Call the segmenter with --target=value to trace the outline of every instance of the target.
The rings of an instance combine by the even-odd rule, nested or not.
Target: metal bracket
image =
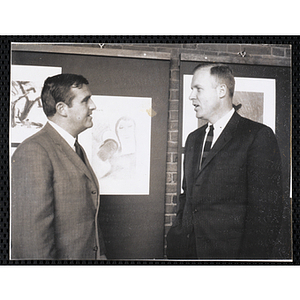
[[[236,53],[239,55],[244,58],[247,54],[245,50],[245,48],[243,51]]]

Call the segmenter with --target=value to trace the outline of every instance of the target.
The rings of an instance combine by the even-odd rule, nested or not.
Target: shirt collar
[[[75,146],[74,146],[76,139],[69,133],[61,127],[55,123],[49,120],[48,121],[48,122],[62,137],[70,146],[73,150],[75,150]]]
[[[216,129],[224,129],[227,124],[231,118],[235,111],[233,107],[228,113],[223,116],[223,117],[213,124],[215,130]],[[211,124],[212,126],[212,123],[208,122],[208,129]]]

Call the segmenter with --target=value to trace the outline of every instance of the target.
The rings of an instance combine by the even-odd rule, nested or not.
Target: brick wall
[[[291,56],[291,49],[289,45],[281,45],[235,44],[212,44],[104,44],[105,48],[162,52],[168,52],[171,56],[170,66],[169,91],[168,137],[167,156],[165,206],[165,236],[171,226],[176,214],[178,195],[177,196],[178,185],[182,185],[177,175],[178,163],[179,120],[180,116],[179,107],[180,91],[179,64],[180,54],[184,53],[194,55],[217,56],[221,59],[226,57],[227,59],[231,57],[236,58],[241,52],[245,51],[247,58],[262,60],[263,59],[268,59],[268,64],[276,63],[280,58],[285,58],[289,59]]]

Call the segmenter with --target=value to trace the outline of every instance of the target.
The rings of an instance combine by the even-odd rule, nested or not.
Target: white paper
[[[62,73],[62,68],[60,67],[37,66],[17,65],[11,65],[11,106],[10,123],[11,133],[10,138],[12,143],[20,143],[30,136],[39,131],[46,122],[47,118],[43,111],[42,106],[41,98],[40,98],[43,85],[46,78]]]
[[[151,128],[152,98],[105,96],[93,96],[92,99],[97,107],[93,112],[93,127],[80,134],[79,139],[86,151],[90,161],[99,181],[100,187],[100,191],[102,195],[124,195],[128,194],[135,195],[149,195],[150,166]]]

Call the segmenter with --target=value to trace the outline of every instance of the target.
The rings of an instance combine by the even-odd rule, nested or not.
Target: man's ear
[[[67,115],[67,106],[66,104],[62,102],[58,102],[56,105],[56,110],[57,114],[62,115],[60,116],[66,117]]]
[[[226,85],[227,84],[220,84],[217,88],[218,94],[220,98],[221,98],[225,97],[228,91],[228,89]]]

